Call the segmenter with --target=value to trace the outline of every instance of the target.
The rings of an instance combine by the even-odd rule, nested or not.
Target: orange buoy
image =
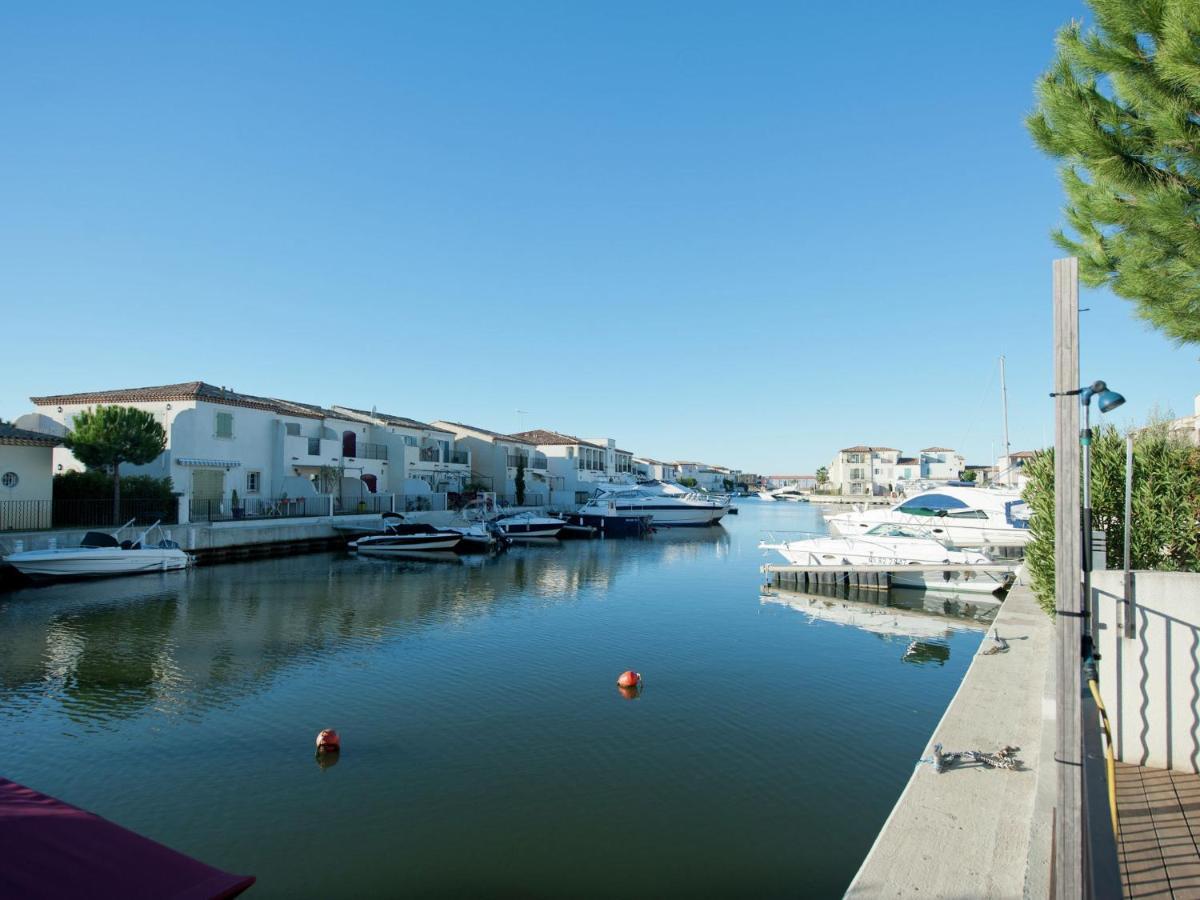
[[[642,676],[637,672],[629,670],[622,673],[617,680],[618,686],[622,688],[635,688],[640,686],[642,682]]]
[[[324,729],[316,736],[316,748],[318,753],[335,753],[340,751],[340,738],[335,729]]]

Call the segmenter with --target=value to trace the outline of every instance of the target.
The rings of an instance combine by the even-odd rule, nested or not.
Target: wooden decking
[[[1118,763],[1116,772],[1120,831],[1119,857],[1124,892],[1127,897],[1173,897],[1200,898],[1200,775],[1190,775]]]

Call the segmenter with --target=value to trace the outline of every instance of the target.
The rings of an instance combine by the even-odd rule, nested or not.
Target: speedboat
[[[407,523],[399,513],[383,513],[384,529],[382,534],[362,537],[348,544],[349,550],[374,555],[388,555],[418,551],[453,550],[464,538],[458,531],[440,528],[426,523]]]
[[[775,501],[776,498],[773,492],[765,490],[756,491],[756,495],[760,500],[767,501]]]
[[[791,565],[828,567],[833,570],[843,570],[852,565],[901,566],[921,564],[992,565],[994,560],[979,551],[955,549],[915,528],[885,524],[874,527],[859,537],[826,536],[778,543],[761,542],[760,549],[777,551]],[[1012,572],[957,570],[922,572],[892,571],[891,578],[892,585],[961,593],[994,594],[1008,589],[1016,575]]]
[[[190,558],[162,529],[158,521],[139,533],[133,531],[134,518],[114,532],[90,531],[85,534],[79,547],[23,551],[8,555],[4,560],[26,576],[38,578],[77,578],[135,574],[185,569],[190,563]],[[128,531],[130,538],[120,537]]]
[[[609,486],[578,510],[578,514],[586,521],[593,517],[616,516],[650,516],[653,527],[696,527],[716,524],[729,510],[729,499],[725,497],[708,497],[689,491],[681,486],[662,482],[648,482],[633,486]]]
[[[952,486],[940,486],[912,496],[889,508],[869,508],[827,516],[826,523],[833,534],[843,536],[863,535],[880,524],[922,527],[933,537],[961,548],[1023,548],[1031,538],[1029,527],[1029,507],[1017,492],[994,489]]]
[[[505,537],[511,539],[556,538],[567,523],[562,519],[553,517],[536,515],[532,513],[519,513],[495,519],[491,523]]]
[[[809,502],[809,498],[807,493],[794,486],[788,486],[777,489],[773,493],[773,499],[794,502]]]
[[[461,552],[489,552],[497,548],[498,543],[505,542],[503,536],[498,534],[498,530],[489,528],[487,524],[480,522],[464,522],[464,524],[454,524],[445,526],[443,530],[460,533],[462,540],[458,548]]]

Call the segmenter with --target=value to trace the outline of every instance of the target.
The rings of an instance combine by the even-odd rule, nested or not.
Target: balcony
[[[458,465],[470,465],[470,455],[469,451],[462,451],[456,450],[450,452],[447,462]]]
[[[356,458],[372,460],[388,460],[388,449],[386,445],[377,443],[362,442],[358,444]]]
[[[535,470],[546,470],[548,467],[548,460],[545,458],[534,458],[529,466]]]
[[[516,454],[510,454],[507,458],[507,464],[509,468],[516,468],[520,466],[529,467],[530,461],[527,456]]]
[[[423,462],[440,462],[440,452],[438,448],[434,447],[426,447],[420,449],[419,456],[419,460]]]

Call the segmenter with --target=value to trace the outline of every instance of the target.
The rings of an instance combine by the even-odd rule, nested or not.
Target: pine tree
[[[140,466],[150,463],[164,450],[167,440],[165,431],[153,414],[133,407],[97,406],[95,410],[85,409],[74,417],[71,430],[64,440],[64,444],[82,463],[90,468],[110,467],[113,481],[113,525],[121,524],[120,501],[121,494],[120,465],[126,461]]]
[[[1055,63],[1036,84],[1038,107],[1026,123],[1038,147],[1063,162],[1060,172],[1067,198],[1065,217],[1075,236],[1056,230],[1053,238],[1069,253],[1079,257],[1081,279],[1090,286],[1108,285],[1116,294],[1137,303],[1138,314],[1179,342],[1200,342],[1200,4],[1193,0],[1089,0],[1096,26],[1086,32],[1075,22],[1059,31]]]

